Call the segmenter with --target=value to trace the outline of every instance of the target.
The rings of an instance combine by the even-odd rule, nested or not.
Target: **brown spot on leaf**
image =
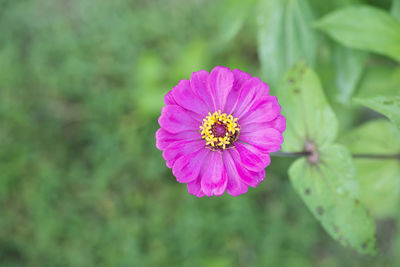
[[[317,210],[318,215],[322,216],[324,212],[324,211],[323,207],[319,206],[318,205]]]
[[[300,93],[300,89],[297,88],[293,91],[295,94],[299,94]]]
[[[306,188],[305,193],[306,195],[310,195],[311,191],[309,188]]]
[[[336,234],[339,233],[340,230],[338,226],[334,225],[333,228],[333,229]]]
[[[362,245],[362,249],[365,250],[367,247],[367,243],[363,243]]]

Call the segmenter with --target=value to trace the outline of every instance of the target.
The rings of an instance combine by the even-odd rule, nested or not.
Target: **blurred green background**
[[[239,197],[196,198],[188,193],[185,185],[177,183],[155,146],[154,134],[158,127],[157,121],[165,94],[181,79],[190,77],[191,72],[201,69],[209,70],[216,65],[239,68],[254,75],[261,75],[257,44],[257,18],[253,12],[257,1],[167,0],[85,0],[0,0],[0,266],[310,266],[396,266],[394,244],[396,225],[391,219],[378,221],[378,256],[363,256],[341,246],[327,235],[293,190],[285,172],[292,159],[273,158],[273,163],[267,170],[267,179],[258,187]],[[321,16],[334,6],[334,2],[313,0],[315,16]],[[388,9],[391,1],[363,1]]]

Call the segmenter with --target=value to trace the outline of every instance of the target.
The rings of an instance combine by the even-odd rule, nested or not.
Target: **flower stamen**
[[[206,145],[210,147],[211,150],[221,150],[231,147],[238,137],[240,131],[240,127],[237,122],[239,120],[231,115],[228,115],[219,111],[212,114],[210,112],[203,121],[203,125],[200,127],[202,138],[206,140]]]

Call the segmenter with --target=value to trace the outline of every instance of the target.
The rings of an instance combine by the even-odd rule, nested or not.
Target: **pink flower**
[[[190,80],[181,80],[164,98],[166,106],[163,107],[159,121],[161,127],[156,134],[156,147],[162,151],[166,164],[171,169],[178,182],[187,184],[188,192],[199,197],[205,196],[222,195],[226,191],[231,195],[236,196],[246,193],[249,186],[255,187],[264,180],[266,167],[271,163],[269,153],[280,150],[283,139],[282,134],[286,126],[285,118],[280,114],[281,108],[276,97],[269,95],[269,87],[257,77],[253,77],[239,70],[233,70],[223,67],[215,67],[210,74],[203,70],[193,73]]]

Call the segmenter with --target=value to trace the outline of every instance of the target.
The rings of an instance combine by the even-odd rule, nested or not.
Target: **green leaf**
[[[364,69],[365,64],[367,57],[367,53],[359,51],[344,47],[340,45],[335,45],[333,52],[333,57],[336,75],[335,80],[338,90],[336,97],[339,103],[345,104],[349,104],[351,98],[360,79]]]
[[[398,21],[388,13],[380,9],[368,6],[359,5],[335,11],[325,16],[317,22],[316,26],[340,43],[351,48],[359,49],[374,52],[388,56],[400,62],[400,22]]]
[[[222,45],[234,39],[241,29],[247,16],[248,16],[249,12],[254,4],[255,0],[244,1],[240,0],[224,0],[226,1],[221,1],[220,8],[224,15],[219,17],[219,31],[218,38],[221,46]]]
[[[400,20],[400,0],[393,0],[391,10],[392,17],[393,15],[399,22]]]
[[[299,159],[289,168],[289,175],[294,187],[316,218],[321,221],[322,225],[331,236],[345,246],[349,245],[362,253],[373,253],[375,249],[375,241],[374,237],[375,229],[373,221],[364,207],[359,202],[360,195],[358,182],[355,176],[355,170],[350,153],[342,146],[333,144],[338,128],[336,117],[326,100],[317,75],[303,63],[299,63],[287,76],[279,89],[279,97],[283,112],[287,119],[287,128],[284,134],[285,141],[283,145],[284,149],[290,151],[302,151],[311,143],[313,147],[313,156]]]
[[[313,70],[307,67],[304,63],[300,63],[289,73],[282,83],[278,92],[283,114],[287,117],[287,128],[284,134],[283,150],[290,151],[303,151],[306,141],[310,141],[319,147],[329,144],[335,140],[338,129],[338,124],[337,119],[331,108],[327,102],[320,82],[317,76]]]
[[[364,205],[369,209],[373,216],[383,218],[396,215],[398,210],[398,206],[400,199],[400,165],[398,160],[380,160],[360,158],[354,160],[357,171],[357,177],[359,181],[362,194],[361,200]],[[392,124],[383,119],[378,119],[367,123],[355,129],[343,138],[342,143],[346,145],[352,153],[385,154],[400,154],[400,134]]]
[[[345,6],[353,5],[362,3],[362,0],[332,0],[328,1],[314,0],[310,0],[310,3],[313,8],[317,13],[319,15],[323,15],[333,10],[341,8]]]
[[[289,175],[294,188],[301,197],[315,217],[319,220],[324,228],[334,239],[339,241],[343,246],[350,246],[356,249],[361,253],[368,253],[373,254],[375,251],[375,227],[374,222],[367,211],[359,201],[360,193],[351,156],[345,147],[338,145],[330,145],[319,151],[319,164],[310,164],[306,158],[300,158],[293,163],[289,170]]]
[[[400,86],[400,68],[396,68],[383,66],[371,66],[366,69],[365,74],[361,80],[359,85],[359,89],[356,96],[360,98],[368,98],[376,96],[395,96],[399,94]]]
[[[301,59],[305,60],[309,65],[314,66],[316,48],[317,46],[315,32],[311,25],[313,17],[307,0],[261,0],[259,8],[259,21],[258,50],[261,63],[262,72],[264,79],[273,86],[277,85],[288,70]]]
[[[377,96],[379,97],[367,98],[355,98],[354,100],[359,103],[384,115],[390,119],[400,131],[400,97],[398,96],[389,97]]]

